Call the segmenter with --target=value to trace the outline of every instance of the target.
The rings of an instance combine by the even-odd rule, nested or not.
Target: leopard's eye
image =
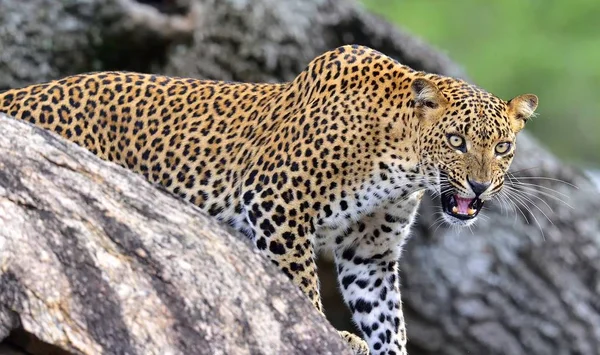
[[[511,147],[511,143],[509,142],[500,142],[502,143],[498,143],[495,148],[495,151],[497,155],[501,155],[505,154],[509,151]]]
[[[453,134],[449,134],[447,137],[449,143],[452,147],[462,151],[466,151],[465,139],[458,135]]]

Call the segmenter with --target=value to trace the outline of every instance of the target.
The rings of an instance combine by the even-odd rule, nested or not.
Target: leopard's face
[[[502,190],[505,176],[514,156],[516,135],[523,127],[526,120],[534,114],[538,100],[536,96],[529,94],[519,96],[507,102],[467,84],[457,87],[447,87],[442,83],[434,83],[425,79],[416,79],[412,86],[415,103],[415,111],[420,120],[420,147],[422,163],[437,172],[436,179],[429,182],[429,188],[438,194],[444,218],[448,223],[458,225],[470,225],[475,221],[485,201],[490,200]]]

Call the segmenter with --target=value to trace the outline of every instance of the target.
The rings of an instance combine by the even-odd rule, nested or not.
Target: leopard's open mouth
[[[447,192],[441,195],[441,203],[443,211],[450,216],[462,220],[469,220],[477,217],[484,203],[484,201],[478,198],[467,198],[461,197],[452,192]]]

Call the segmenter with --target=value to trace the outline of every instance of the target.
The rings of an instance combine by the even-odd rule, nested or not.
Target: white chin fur
[[[444,220],[450,225],[465,227],[472,225],[477,219],[479,217],[476,217],[472,219],[466,220],[462,220],[447,214],[448,213],[442,212]]]

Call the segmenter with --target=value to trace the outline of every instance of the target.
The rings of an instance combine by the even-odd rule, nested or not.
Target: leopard
[[[329,253],[336,264],[338,286],[360,336],[348,331],[338,331],[356,355],[407,355],[406,325],[402,309],[398,263],[422,198],[427,190],[433,195],[447,224],[467,227],[476,220],[484,204],[499,193],[515,153],[517,135],[535,113],[539,98],[530,93],[504,100],[463,79],[416,70],[372,48],[359,45],[345,45],[325,52],[312,60],[292,81],[273,83],[230,82],[117,71],[103,71],[68,76],[61,79],[9,90],[0,95],[0,112],[56,133],[103,159],[132,170],[250,238],[254,247],[280,269],[306,296],[323,315],[316,261],[318,253]]]

